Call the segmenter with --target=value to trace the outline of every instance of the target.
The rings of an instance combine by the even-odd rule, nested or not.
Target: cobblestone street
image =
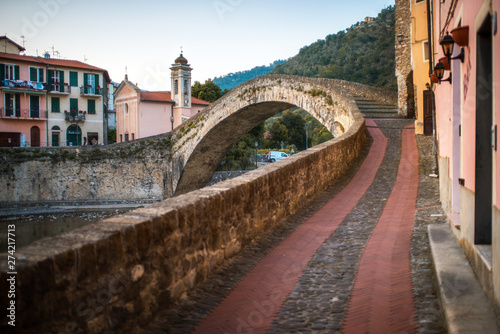
[[[273,310],[264,302],[260,304],[260,313],[272,319],[268,333],[334,333],[344,329],[347,313],[352,296],[351,292],[355,283],[361,256],[384,209],[396,181],[401,154],[402,129],[410,125],[413,121],[401,120],[376,120],[372,127],[378,127],[387,139],[387,145],[380,168],[376,172],[375,179],[352,209],[320,246],[312,257],[304,263],[304,269],[293,288],[278,310]],[[181,303],[174,308],[160,312],[147,329],[137,329],[137,333],[188,333],[193,331],[236,287],[256,266],[261,265],[264,257],[308,220],[347,186],[363,163],[361,158],[356,167],[344,178],[316,199],[308,207],[286,221],[263,238],[244,250],[223,267],[210,279],[202,284]],[[415,314],[406,320],[416,332],[439,333],[444,332],[443,321],[433,284],[433,275],[426,226],[431,223],[445,223],[445,217],[439,204],[438,179],[430,177],[433,168],[432,137],[417,136],[417,144],[419,152],[418,177],[418,191],[410,249],[411,272],[407,275],[411,280],[413,296],[413,305],[409,305]],[[239,322],[238,332],[263,332],[248,325],[249,322],[264,323],[262,316],[253,315]],[[199,330],[206,333],[207,328]]]

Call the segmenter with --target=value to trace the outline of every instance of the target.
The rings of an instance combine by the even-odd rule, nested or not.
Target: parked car
[[[285,158],[289,156],[289,155],[283,152],[277,151],[271,151],[266,155],[268,163],[269,162],[274,162]]]

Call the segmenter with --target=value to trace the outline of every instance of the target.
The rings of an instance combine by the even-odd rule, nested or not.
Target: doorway
[[[30,117],[33,118],[39,118],[40,116],[40,109],[39,96],[30,95]]]
[[[489,245],[492,241],[492,155],[491,136],[493,105],[492,93],[493,89],[492,82],[492,73],[493,69],[492,56],[492,31],[491,16],[488,14],[477,33],[477,45],[476,84],[476,147],[475,170],[475,207],[474,240],[475,244],[484,244]]]
[[[33,147],[40,147],[40,130],[37,126],[33,126],[30,131],[31,145]]]

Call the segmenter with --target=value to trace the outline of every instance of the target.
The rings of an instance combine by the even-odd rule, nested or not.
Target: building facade
[[[13,53],[0,53],[0,146],[20,147],[33,146],[74,146],[104,143],[107,129],[104,121],[105,109],[107,102],[107,84],[111,81],[106,70],[77,61],[73,60],[52,59],[47,55],[43,57],[26,56]]]
[[[413,75],[413,84],[414,102],[415,130],[416,134],[422,134],[431,135],[433,128],[432,114],[430,109],[426,109],[424,114],[424,104],[429,99],[427,85],[429,82],[429,64],[433,64],[429,60],[430,55],[429,50],[427,22],[427,0],[415,0],[411,2],[411,37],[412,55],[411,60]]]
[[[127,75],[116,90],[115,95],[116,126],[117,134],[117,142],[122,142],[169,132],[211,104],[210,103],[193,97],[191,97],[191,73],[192,69],[188,63],[187,59],[181,54],[175,61],[171,68],[171,73],[172,91],[143,91],[136,85],[129,80]]]
[[[485,291],[497,309],[500,309],[500,153],[498,133],[500,123],[500,88],[495,83],[500,81],[500,35],[498,31],[497,13],[500,9],[500,0],[480,0],[476,1],[456,0],[451,1],[429,0],[429,19],[432,36],[431,47],[435,56],[432,60],[434,71],[428,81],[431,86],[429,90],[434,97],[435,107],[437,153],[439,168],[440,192],[442,205],[449,218],[450,228],[454,231],[471,263]],[[451,56],[447,57],[444,50],[440,44],[448,40],[453,37],[450,45],[454,47]],[[444,68],[444,74],[439,73]]]

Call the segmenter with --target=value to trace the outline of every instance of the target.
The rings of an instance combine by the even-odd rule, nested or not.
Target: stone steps
[[[374,100],[370,100],[359,96],[354,96],[355,100],[361,112],[365,118],[402,118],[398,113],[398,109],[396,105],[385,104]]]

